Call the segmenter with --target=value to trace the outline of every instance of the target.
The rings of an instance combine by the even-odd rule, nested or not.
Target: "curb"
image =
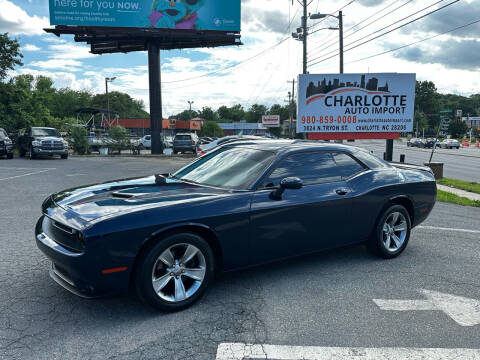
[[[111,155],[99,155],[95,154],[91,155],[76,155],[70,154],[69,157],[76,158],[149,158],[172,159],[196,159],[196,157],[185,155],[154,155],[150,154],[140,155],[129,154]]]

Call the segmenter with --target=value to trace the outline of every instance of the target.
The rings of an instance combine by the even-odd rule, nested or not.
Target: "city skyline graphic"
[[[362,75],[359,83],[356,81],[353,83],[349,81],[345,83],[346,82],[341,82],[339,78],[334,78],[332,83],[332,79],[327,82],[325,76],[322,81],[318,81],[317,85],[314,84],[314,82],[310,82],[306,90],[306,97],[307,99],[313,96],[318,95],[324,95],[338,89],[345,88],[356,88],[368,91],[375,92],[389,92],[389,85],[387,81],[384,86],[379,86],[379,81],[377,77],[372,77],[367,80],[367,75]]]

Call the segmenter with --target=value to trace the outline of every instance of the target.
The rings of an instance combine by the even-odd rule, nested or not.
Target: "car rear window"
[[[386,162],[380,159],[374,155],[366,151],[360,150],[358,150],[358,151],[354,153],[354,156],[363,163],[371,169],[377,169],[381,168],[390,167],[390,165]]]

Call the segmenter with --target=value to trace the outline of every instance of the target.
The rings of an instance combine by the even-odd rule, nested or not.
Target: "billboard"
[[[125,27],[194,30],[240,31],[241,20],[240,16],[241,0],[186,0],[182,1],[176,0],[49,0],[50,18],[51,25],[62,25],[100,27]]]
[[[306,133],[353,133],[357,132],[372,133],[396,133],[413,131],[413,124],[415,93],[415,74],[378,73],[374,74],[351,74],[299,75],[298,94],[297,132]]]
[[[263,115],[262,118],[262,124],[266,127],[280,127],[280,116],[278,115]]]

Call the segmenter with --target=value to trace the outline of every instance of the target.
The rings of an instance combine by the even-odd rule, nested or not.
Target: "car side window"
[[[342,179],[346,179],[351,177],[365,170],[365,168],[357,161],[348,155],[344,153],[339,152],[337,153],[333,153],[333,157],[335,161],[338,172]]]
[[[303,181],[304,185],[324,183],[332,182],[341,180],[341,176],[336,168],[335,162],[332,153],[328,152],[316,152],[314,153],[303,153],[290,156],[282,160],[275,169],[270,174],[264,182],[262,187],[273,187],[278,186],[281,180],[288,177],[298,177]]]

